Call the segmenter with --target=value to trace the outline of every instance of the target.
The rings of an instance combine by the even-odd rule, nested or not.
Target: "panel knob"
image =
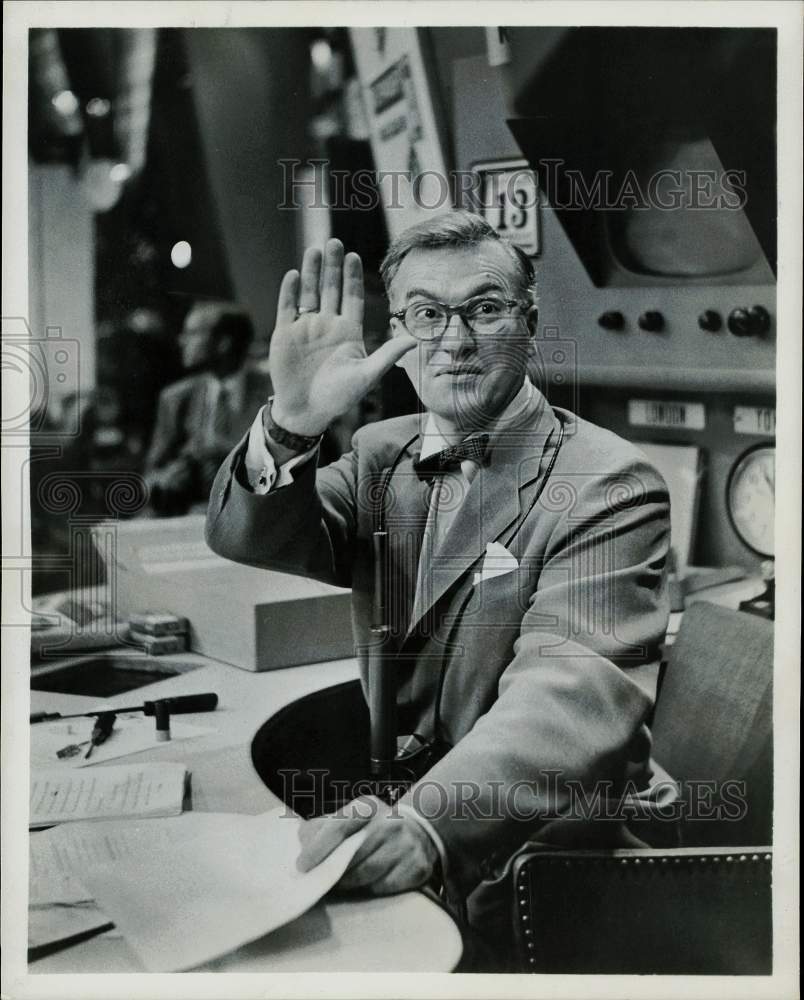
[[[638,323],[640,328],[649,332],[660,332],[664,327],[664,318],[661,312],[654,310],[648,310],[639,316]]]
[[[749,311],[749,315],[754,325],[756,335],[761,336],[765,334],[770,330],[771,322],[771,318],[769,313],[762,305],[755,305]]]
[[[623,330],[625,323],[625,319],[623,315],[620,311],[613,310],[602,313],[598,320],[599,325],[605,329],[612,330]]]
[[[753,335],[755,322],[746,309],[742,308],[735,308],[729,315],[727,323],[729,331],[734,335],[738,337],[747,337]]]
[[[701,313],[698,318],[699,327],[703,330],[710,332],[718,332],[722,327],[722,317],[717,311],[708,309]]]

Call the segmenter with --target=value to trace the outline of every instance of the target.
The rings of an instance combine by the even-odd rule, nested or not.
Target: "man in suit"
[[[420,886],[437,872],[454,898],[469,899],[470,919],[490,927],[482,892],[505,879],[507,861],[527,839],[582,842],[592,829],[607,842],[622,842],[624,819],[653,815],[669,785],[650,759],[649,719],[655,673],[668,616],[664,569],[669,543],[669,498],[664,482],[633,445],[566,412],[552,407],[526,376],[537,328],[529,259],[473,214],[453,212],[410,228],[393,243],[381,268],[390,298],[392,338],[368,357],[363,346],[361,260],[331,240],[324,256],[312,249],[282,283],[270,355],[275,396],[219,470],[208,509],[207,538],[211,548],[228,558],[352,587],[354,629],[363,671],[371,642],[372,533],[380,522],[389,536],[389,633],[384,652],[396,673],[400,732],[418,734],[435,747],[432,767],[391,807],[369,797],[304,826],[300,867],[312,868],[357,828],[368,832],[340,884],[383,894]],[[425,412],[368,425],[356,432],[351,453],[316,471],[314,451],[321,433],[395,363],[406,368]]]
[[[255,332],[248,314],[235,304],[222,302],[209,302],[195,305],[186,317],[179,340],[186,376],[160,393],[154,431],[145,464],[145,472],[153,509],[160,515],[182,514],[206,503],[215,473],[223,458],[246,431],[256,411],[270,393],[270,379],[247,365],[247,354]]]

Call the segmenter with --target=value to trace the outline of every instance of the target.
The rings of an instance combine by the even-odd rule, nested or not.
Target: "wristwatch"
[[[264,429],[274,442],[300,454],[310,450],[318,445],[324,435],[306,436],[294,433],[282,427],[274,421],[272,415],[273,397],[270,397],[264,415]]]

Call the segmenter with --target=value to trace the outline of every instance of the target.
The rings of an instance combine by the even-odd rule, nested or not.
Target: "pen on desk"
[[[98,716],[93,728],[90,740],[90,744],[85,755],[85,759],[89,758],[95,746],[99,745],[106,741],[113,729],[116,718],[116,714],[112,712],[107,712]]]

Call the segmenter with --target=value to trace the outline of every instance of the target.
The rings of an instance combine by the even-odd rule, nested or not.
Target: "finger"
[[[418,341],[407,333],[392,338],[384,343],[365,359],[365,367],[369,380],[373,383],[383,376],[402,356],[418,346]]]
[[[368,825],[365,838],[357,850],[348,867],[352,868],[358,865],[401,831],[397,828],[401,819],[383,815],[379,815]],[[391,826],[396,823],[397,827]]]
[[[342,812],[307,822],[316,826],[313,830],[305,832],[304,841],[300,831],[300,840],[302,844],[302,850],[296,862],[297,869],[303,872],[309,871],[331,854],[346,838],[370,822],[371,815],[355,812],[347,815]]]
[[[299,272],[295,269],[287,272],[284,276],[281,283],[278,297],[277,312],[277,323],[286,324],[292,322],[296,317],[298,305],[299,281]]]
[[[352,803],[348,803],[336,812],[322,815],[310,819],[299,824],[298,833],[299,842],[303,846],[309,845],[315,839],[321,835],[321,831],[332,822],[336,820],[351,819],[354,811],[349,811],[349,807]]]
[[[321,312],[338,313],[340,308],[343,276],[343,246],[338,239],[330,239],[327,243],[325,253],[321,297]]]
[[[431,874],[412,854],[398,859],[397,863],[372,882],[369,887],[372,893],[378,896],[394,894],[419,888],[426,883]]]
[[[299,308],[314,311],[319,310],[319,289],[321,270],[321,262],[322,258],[321,251],[317,248],[309,247],[304,254],[301,272],[301,291],[299,299]]]
[[[360,889],[372,886],[377,882],[383,880],[400,862],[399,845],[390,841],[384,841],[369,855],[356,864],[351,864],[338,883],[339,888],[346,889]]]
[[[358,325],[362,326],[364,310],[364,287],[362,261],[357,253],[348,253],[344,261],[343,298],[341,306],[341,312],[343,316]]]

